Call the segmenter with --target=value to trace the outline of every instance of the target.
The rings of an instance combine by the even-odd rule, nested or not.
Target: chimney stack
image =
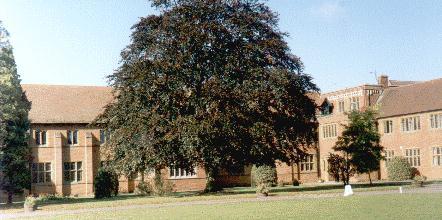
[[[389,80],[387,75],[381,75],[380,77],[379,75],[378,81],[378,85],[380,85],[384,88],[388,87],[389,83]]]

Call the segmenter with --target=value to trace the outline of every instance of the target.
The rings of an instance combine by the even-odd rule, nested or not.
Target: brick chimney
[[[382,75],[378,77],[378,85],[380,85],[384,88],[388,87],[389,83],[389,80],[387,75]]]

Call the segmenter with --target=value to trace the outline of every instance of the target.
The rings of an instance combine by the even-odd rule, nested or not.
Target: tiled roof
[[[387,88],[381,95],[378,101],[379,106],[380,110],[380,118],[410,114],[431,111],[438,110],[442,110],[442,78],[409,85],[405,86]]]
[[[29,116],[31,123],[90,123],[102,112],[107,104],[112,101],[112,90],[110,87],[88,86],[77,86],[55,85],[46,85],[24,84],[22,86],[26,94],[28,99],[32,104]]]

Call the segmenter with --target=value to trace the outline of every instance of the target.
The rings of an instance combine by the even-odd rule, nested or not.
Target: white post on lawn
[[[354,194],[352,189],[351,186],[352,185],[345,185],[344,196],[344,197],[349,196]]]
[[[400,185],[399,190],[400,194],[404,193],[403,192],[403,190],[401,186]]]

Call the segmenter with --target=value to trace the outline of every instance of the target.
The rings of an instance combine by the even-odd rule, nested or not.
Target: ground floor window
[[[77,182],[82,180],[82,162],[65,162],[64,165],[64,181],[67,182]]]
[[[416,167],[420,166],[421,162],[420,161],[420,149],[418,148],[412,148],[410,149],[406,149],[406,152],[405,157],[408,161],[412,167]]]
[[[301,160],[300,165],[300,170],[303,171],[313,171],[314,169],[314,155],[312,154],[308,154]]]
[[[169,177],[172,178],[187,178],[196,177],[196,170],[195,168],[185,169],[174,166],[171,166],[169,169]]]
[[[32,183],[47,183],[51,182],[51,163],[33,163],[32,166]]]
[[[388,165],[389,161],[391,161],[391,159],[395,156],[394,151],[395,150],[386,150],[385,155],[386,164]]]
[[[436,166],[441,166],[442,164],[442,147],[434,147],[433,150],[433,165]]]

